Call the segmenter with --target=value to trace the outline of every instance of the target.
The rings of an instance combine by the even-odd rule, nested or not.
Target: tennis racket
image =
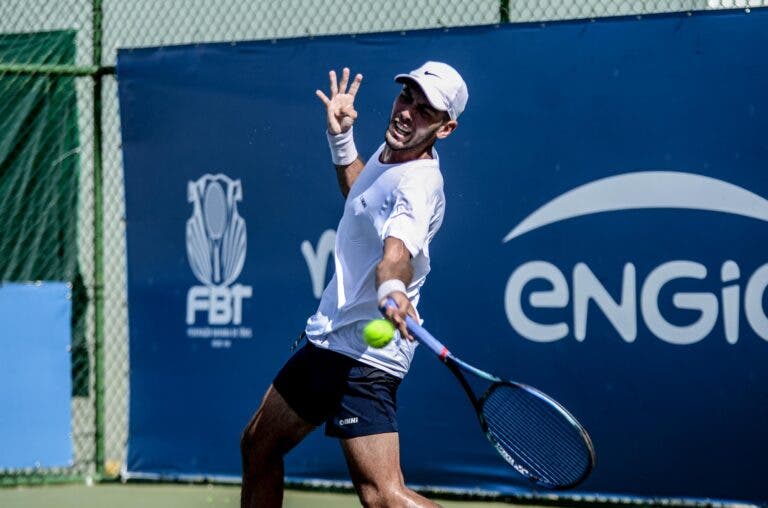
[[[501,456],[519,473],[537,485],[552,489],[564,489],[574,487],[588,477],[595,463],[595,453],[589,434],[566,409],[553,399],[535,388],[515,382],[503,380],[468,364],[455,356],[440,342],[408,315],[406,319],[407,328],[416,339],[435,353],[453,373],[464,388],[476,411],[482,431]],[[470,380],[480,381],[488,387],[479,396],[469,383],[468,376]],[[386,305],[395,306],[391,298]]]

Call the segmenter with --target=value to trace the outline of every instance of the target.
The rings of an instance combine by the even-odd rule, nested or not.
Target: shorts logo
[[[348,418],[339,420],[339,426],[342,426],[359,423],[357,422],[359,421],[358,417],[352,417]]]
[[[693,344],[709,336],[720,317],[726,342],[732,344],[738,343],[742,311],[752,331],[768,342],[768,317],[762,304],[768,284],[768,263],[758,267],[748,278],[742,295],[739,280],[743,275],[736,261],[727,259],[718,267],[709,267],[694,261],[676,259],[662,263],[640,279],[635,263],[624,263],[619,299],[612,296],[586,263],[580,262],[564,270],[573,276],[569,281],[560,267],[543,260],[531,260],[517,267],[508,280],[504,300],[506,313],[511,326],[522,336],[534,342],[550,342],[560,340],[572,333],[577,341],[584,341],[587,335],[590,301],[596,305],[626,343],[634,342],[638,333],[638,322],[641,318],[651,333],[664,342],[677,345]],[[530,214],[504,237],[503,243],[548,225],[578,217],[605,212],[636,209],[689,209],[731,214],[768,222],[768,200],[743,188],[715,178],[682,172],[651,171],[628,173],[599,179],[577,187],[553,199]],[[663,314],[659,306],[660,294],[666,285],[678,279],[710,280],[712,272],[719,274],[720,290],[716,292],[677,292],[672,295],[672,307],[698,313],[697,320],[681,326]],[[550,289],[528,294],[529,308],[565,309],[572,301],[572,327],[565,321],[541,323],[531,318],[523,306],[524,288],[534,280],[545,281]]]
[[[187,201],[192,204],[192,215],[186,222],[186,250],[190,267],[195,276],[203,285],[191,287],[188,292],[186,320],[187,325],[195,325],[198,311],[207,313],[207,325],[240,325],[242,321],[242,304],[244,299],[252,297],[252,287],[234,283],[244,267],[247,246],[246,221],[238,214],[237,203],[242,200],[242,188],[240,180],[233,180],[223,174],[207,174],[196,180],[187,183]],[[240,337],[245,329],[235,328],[219,335],[229,337]],[[187,334],[193,336],[205,336],[211,329],[190,329]],[[219,336],[214,333],[209,336]]]

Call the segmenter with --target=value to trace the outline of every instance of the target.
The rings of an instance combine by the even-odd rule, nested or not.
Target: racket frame
[[[502,457],[519,473],[534,483],[555,490],[561,490],[574,487],[586,479],[594,467],[596,460],[595,450],[590,437],[586,430],[570,412],[562,405],[551,397],[531,386],[512,381],[504,380],[469,364],[455,356],[437,339],[410,316],[406,316],[406,325],[409,331],[416,337],[418,341],[429,349],[445,364],[458,380],[467,394],[475,410],[482,430],[488,440]],[[533,474],[506,451],[498,442],[491,433],[487,422],[483,414],[483,405],[490,395],[501,386],[508,386],[525,391],[538,398],[555,409],[559,413],[579,432],[589,452],[588,466],[580,477],[568,484],[562,485],[556,485],[542,480]],[[482,395],[478,398],[462,371],[473,374],[491,383]],[[387,306],[395,306],[395,302],[390,299]]]

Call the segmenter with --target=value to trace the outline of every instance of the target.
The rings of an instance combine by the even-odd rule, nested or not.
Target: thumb
[[[345,115],[349,117],[354,120],[357,118],[358,114],[353,105],[352,106],[351,104],[341,109],[343,110],[340,111]]]

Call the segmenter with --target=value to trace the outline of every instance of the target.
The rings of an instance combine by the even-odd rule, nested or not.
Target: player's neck
[[[386,144],[379,157],[379,162],[386,164],[398,164],[421,159],[433,159],[432,150],[433,145],[431,144],[426,147],[415,147],[414,149],[404,150],[393,150]]]

